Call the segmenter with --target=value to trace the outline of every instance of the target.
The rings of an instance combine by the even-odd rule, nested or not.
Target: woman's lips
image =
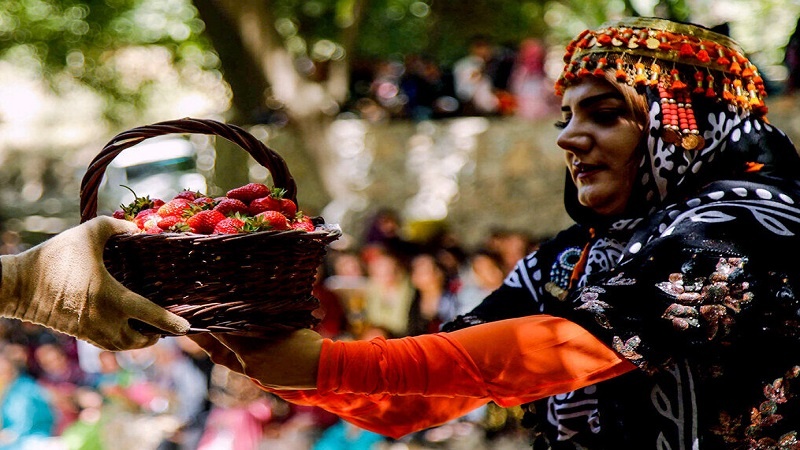
[[[602,169],[602,165],[597,165],[582,163],[573,163],[573,172],[576,178],[586,178],[597,173]]]

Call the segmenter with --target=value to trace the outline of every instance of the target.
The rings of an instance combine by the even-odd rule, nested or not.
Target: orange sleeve
[[[490,401],[507,407],[570,391],[626,373],[635,367],[580,326],[565,319],[544,315],[538,315],[484,324],[456,331],[389,340],[378,338],[368,341],[340,342],[324,340],[315,391],[272,391],[289,401],[319,406],[333,412],[363,428],[394,437],[447,422]]]

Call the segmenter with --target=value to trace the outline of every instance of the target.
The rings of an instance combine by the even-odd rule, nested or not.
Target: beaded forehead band
[[[585,30],[568,45],[564,57],[565,67],[555,86],[558,95],[577,80],[588,76],[605,77],[606,70],[613,70],[616,81],[642,89],[648,87],[657,88],[663,115],[662,140],[687,150],[701,150],[705,143],[698,130],[691,99],[705,98],[721,101],[761,116],[766,115],[767,108],[763,100],[766,96],[764,82],[756,68],[745,56],[737,44],[728,37],[697,26],[650,18],[636,18],[602,26],[599,30]]]

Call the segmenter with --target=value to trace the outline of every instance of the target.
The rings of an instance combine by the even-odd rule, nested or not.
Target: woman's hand
[[[208,353],[214,363],[222,365],[234,371],[245,375],[266,387],[277,389],[312,389],[316,387],[317,370],[322,346],[322,337],[312,330],[300,329],[279,340],[255,338],[223,333],[204,333],[187,336]]]
[[[144,347],[155,343],[160,336],[143,334],[132,328],[133,321],[139,321],[171,334],[185,334],[190,327],[187,321],[126,288],[109,274],[103,263],[103,252],[106,241],[114,234],[138,231],[132,222],[101,216],[66,231],[20,254],[0,256],[2,279],[0,283],[0,315],[19,319],[46,326],[87,341],[106,350],[124,350]]]

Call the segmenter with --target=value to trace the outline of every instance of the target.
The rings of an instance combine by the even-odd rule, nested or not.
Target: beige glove
[[[272,388],[311,389],[316,388],[316,380],[323,339],[318,333],[308,329],[300,329],[279,340],[271,340],[221,333],[201,333],[188,336],[208,354],[213,362],[250,377],[264,386]]]
[[[171,334],[185,334],[190,326],[188,322],[126,288],[109,274],[104,265],[102,255],[106,240],[114,234],[137,231],[136,224],[102,215],[66,231],[18,255],[3,255],[0,259],[2,278],[0,286],[0,315],[40,324],[86,341],[107,350],[125,350],[153,345],[160,337],[156,335],[144,335],[131,328],[133,318]]]

